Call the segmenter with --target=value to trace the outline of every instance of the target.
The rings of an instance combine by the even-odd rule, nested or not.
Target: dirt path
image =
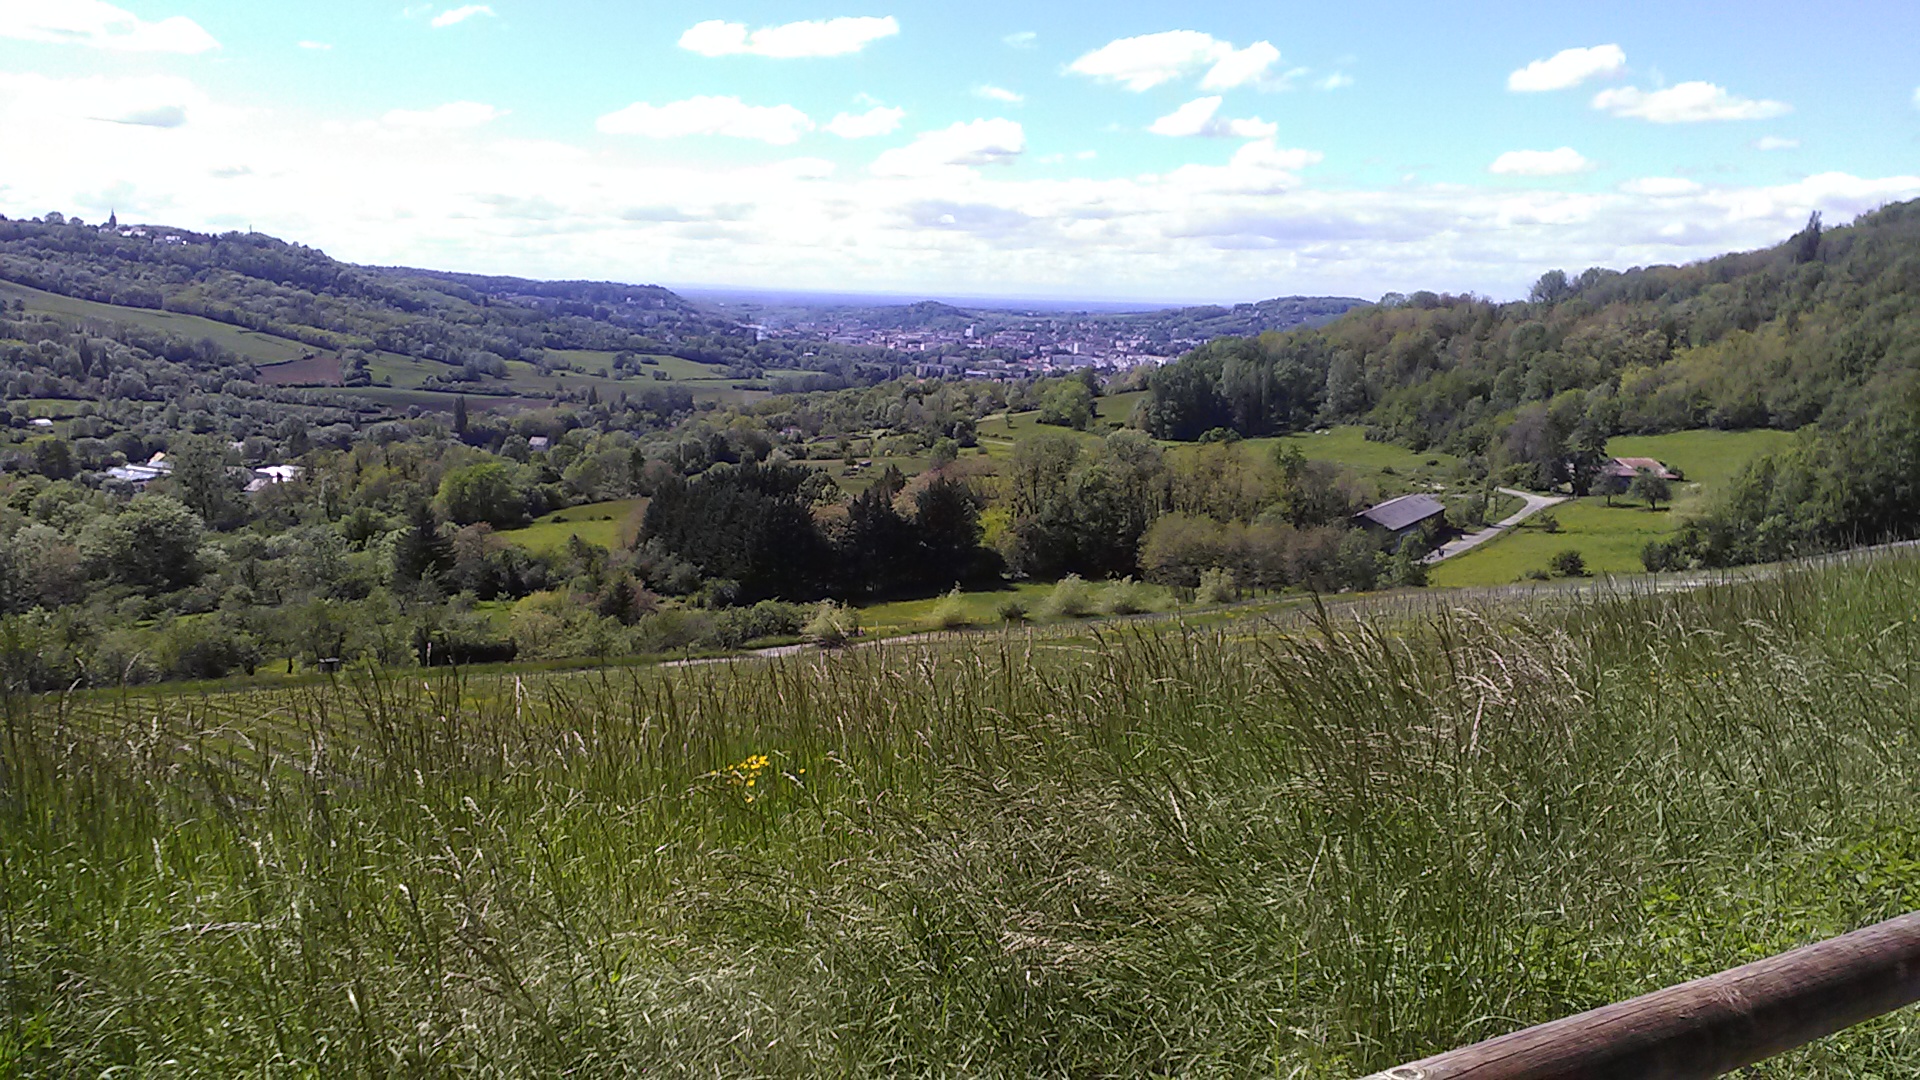
[[[1502,534],[1542,510],[1568,500],[1566,496],[1543,496],[1511,488],[1497,488],[1499,492],[1524,499],[1526,504],[1520,511],[1481,530],[1449,542],[1429,554],[1423,561],[1430,565],[1464,553]]]

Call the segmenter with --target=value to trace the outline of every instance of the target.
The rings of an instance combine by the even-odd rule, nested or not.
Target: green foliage
[[[860,631],[858,613],[852,608],[829,601],[821,601],[801,631],[803,637],[811,643],[826,648],[838,648],[846,646]]]
[[[1093,395],[1081,380],[1068,378],[1056,381],[1041,393],[1038,423],[1084,430],[1091,422],[1094,410]]]
[[[1585,577],[1588,573],[1584,556],[1578,549],[1565,549],[1555,554],[1549,564],[1549,569],[1553,574],[1564,577]]]
[[[1196,591],[1196,598],[1200,603],[1208,605],[1219,605],[1231,603],[1239,599],[1239,588],[1231,571],[1223,568],[1209,568],[1201,572]]]
[[[958,585],[951,589],[935,608],[931,617],[933,625],[939,629],[952,630],[965,628],[973,623],[973,616]]]
[[[1671,485],[1665,478],[1650,470],[1643,469],[1638,472],[1629,485],[1625,493],[1629,498],[1646,502],[1650,508],[1656,508],[1660,502],[1670,501],[1672,497]]]
[[[1049,617],[1060,619],[1074,619],[1087,617],[1094,613],[1095,607],[1092,589],[1084,579],[1070,574],[1057,583],[1044,602],[1042,612]]]
[[[447,519],[460,526],[483,522],[498,528],[509,528],[525,523],[525,503],[516,489],[514,466],[508,462],[491,460],[449,470],[442,480],[439,490],[439,500]]]

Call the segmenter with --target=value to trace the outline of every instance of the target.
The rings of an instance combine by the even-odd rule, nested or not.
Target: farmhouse
[[[1642,471],[1650,472],[1662,479],[1671,481],[1681,479],[1680,475],[1656,459],[1641,457],[1614,457],[1602,469],[1602,475],[1606,477],[1630,482]]]
[[[1411,494],[1386,501],[1353,516],[1356,524],[1397,538],[1405,535],[1431,522],[1437,523],[1444,520],[1445,506],[1439,499],[1427,494]]]

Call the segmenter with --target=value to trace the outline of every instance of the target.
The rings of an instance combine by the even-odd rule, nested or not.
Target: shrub
[[[1585,577],[1588,573],[1582,553],[1576,549],[1568,549],[1555,554],[1549,562],[1549,568],[1555,574],[1567,577]]]
[[[1016,596],[1003,599],[996,607],[996,615],[1002,621],[1008,623],[1021,623],[1026,621],[1028,617],[1028,608],[1026,602],[1021,598]]]
[[[1083,618],[1093,613],[1094,606],[1091,588],[1078,574],[1070,574],[1058,582],[1043,605],[1043,610],[1046,615],[1056,618]]]
[[[1550,512],[1544,512],[1536,516],[1537,527],[1550,534],[1558,534],[1562,528],[1557,516]]]
[[[1212,568],[1202,571],[1196,595],[1200,603],[1215,605],[1231,603],[1239,599],[1239,590],[1232,571],[1220,568]]]
[[[829,600],[820,602],[813,616],[802,630],[802,635],[807,641],[825,648],[836,648],[844,646],[860,632],[857,611]]]
[[[933,609],[932,622],[937,628],[950,630],[963,628],[971,625],[974,621],[959,586],[956,584]]]
[[[1100,599],[1101,610],[1110,615],[1128,615],[1151,611],[1150,599],[1145,586],[1128,576],[1108,585]]]

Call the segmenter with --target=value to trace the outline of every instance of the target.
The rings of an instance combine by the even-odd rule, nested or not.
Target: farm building
[[[1617,457],[1611,459],[1602,469],[1602,476],[1631,482],[1641,471],[1648,471],[1660,478],[1671,481],[1681,479],[1680,475],[1656,459],[1641,457]]]
[[[1429,523],[1437,524],[1444,521],[1445,505],[1434,496],[1423,494],[1411,494],[1392,499],[1354,515],[1354,520],[1357,525],[1379,531],[1394,537],[1403,536]]]

